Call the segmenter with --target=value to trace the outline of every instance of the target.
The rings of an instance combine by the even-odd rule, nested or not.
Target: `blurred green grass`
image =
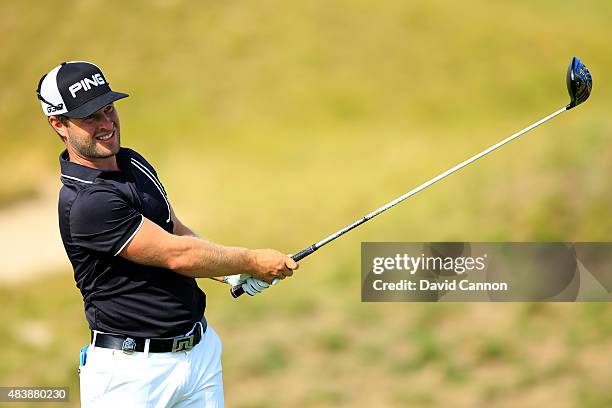
[[[1,2],[0,117],[4,125],[0,171],[7,176],[0,186],[0,209],[34,198],[47,177],[56,177],[61,144],[45,122],[33,92],[41,75],[63,60],[91,60],[102,66],[114,89],[129,92],[131,97],[118,103],[124,144],[142,152],[156,167],[180,217],[202,235],[225,244],[296,251],[568,103],[563,76],[571,55],[579,55],[594,74],[594,90],[590,101],[498,151],[305,260],[297,277],[256,299],[229,300],[225,288],[208,282],[210,320],[225,341],[225,376],[228,405],[240,407],[401,406],[605,406],[611,398],[605,354],[612,338],[608,305],[360,304],[358,247],[361,241],[526,241],[530,240],[609,241],[612,222],[610,215],[612,159],[609,76],[612,59],[609,50],[611,3],[607,1],[484,2],[318,1],[201,2],[157,0],[149,2],[90,1],[24,2]],[[76,356],[87,335],[80,297],[67,270],[20,286],[0,287],[3,347],[0,362],[0,384],[67,384],[76,389]],[[33,332],[43,339],[30,344],[23,334]]]

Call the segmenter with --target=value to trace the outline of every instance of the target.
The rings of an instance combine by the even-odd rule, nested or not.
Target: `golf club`
[[[518,132],[449,169],[419,186],[359,219],[353,223],[345,227],[291,256],[296,262],[306,257],[325,245],[394,206],[471,163],[546,122],[564,112],[571,109],[587,100],[591,92],[592,86],[592,78],[590,73],[586,66],[576,57],[573,58],[568,68],[566,81],[568,91],[570,98],[570,103],[561,109],[538,121]],[[231,295],[235,298],[241,296],[244,292],[242,285],[238,285],[230,289]],[[275,284],[281,281],[277,278],[271,284]]]

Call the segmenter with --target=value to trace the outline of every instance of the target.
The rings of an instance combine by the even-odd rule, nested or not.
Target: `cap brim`
[[[76,109],[70,111],[63,114],[65,116],[72,118],[83,118],[88,116],[94,113],[105,106],[115,101],[128,97],[129,95],[127,94],[111,91],[97,97],[89,101]]]

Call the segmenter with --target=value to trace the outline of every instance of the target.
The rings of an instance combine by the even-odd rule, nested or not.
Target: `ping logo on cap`
[[[76,98],[76,92],[80,90],[86,91],[90,90],[92,85],[98,87],[96,86],[102,85],[106,83],[104,79],[100,73],[93,74],[90,80],[88,77],[82,79],[79,81],[69,86],[69,90],[73,98]]]

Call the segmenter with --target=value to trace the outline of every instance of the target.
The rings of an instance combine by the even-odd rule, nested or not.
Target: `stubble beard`
[[[82,157],[89,159],[103,159],[111,157],[117,154],[120,148],[120,132],[118,127],[115,127],[115,135],[112,137],[116,138],[116,142],[111,150],[104,149],[98,146],[97,140],[93,137],[86,140],[79,139],[72,137],[67,139],[73,149]]]

